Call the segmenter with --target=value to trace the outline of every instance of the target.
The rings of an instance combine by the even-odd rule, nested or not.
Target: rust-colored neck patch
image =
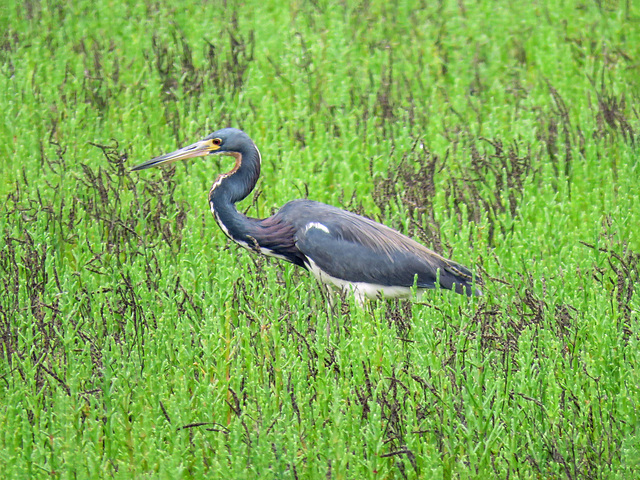
[[[242,154],[238,152],[230,152],[226,155],[235,157],[235,164],[232,170],[223,175],[229,176],[235,173],[240,167],[242,163]]]
[[[231,156],[235,158],[235,164],[232,170],[228,172],[220,174],[215,181],[212,186],[210,190],[210,196],[212,195],[214,190],[221,184],[224,179],[228,178],[238,171],[242,163],[242,154],[238,152],[226,152],[219,155]]]

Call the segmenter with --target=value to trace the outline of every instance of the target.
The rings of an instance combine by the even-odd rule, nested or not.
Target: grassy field
[[[635,1],[355,1],[225,2],[5,0],[0,7],[0,339],[0,476],[7,478],[164,478],[365,479],[416,478],[628,479],[640,476],[640,294],[640,8]],[[207,192],[216,175],[231,168],[228,157],[195,161],[160,170],[130,173],[130,166],[195,141],[226,125],[244,129],[259,144],[264,168],[255,193],[240,206],[252,216],[267,216],[286,201],[307,196],[380,220],[484,275],[484,296],[470,299],[444,291],[428,292],[421,303],[378,301],[359,306],[351,298],[327,293],[302,269],[252,255],[228,241],[208,211]]]

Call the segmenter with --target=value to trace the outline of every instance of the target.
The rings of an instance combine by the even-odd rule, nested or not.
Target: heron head
[[[133,171],[141,170],[177,161],[209,155],[220,154],[235,155],[244,151],[245,148],[253,143],[249,136],[240,130],[232,128],[225,128],[212,133],[200,141],[167,154],[162,155],[146,161],[132,168]]]

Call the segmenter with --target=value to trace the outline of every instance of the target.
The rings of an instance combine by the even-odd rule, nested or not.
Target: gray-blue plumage
[[[415,285],[419,288],[435,288],[438,279],[442,288],[453,289],[459,293],[473,294],[473,274],[466,268],[439,255],[408,237],[390,228],[366,218],[330,205],[308,200],[295,200],[284,205],[274,217],[295,227],[295,246],[322,270],[332,277],[351,282],[360,282],[384,286],[411,287]]]
[[[248,135],[237,129],[228,128],[214,132],[201,141],[176,151],[150,160],[132,169],[139,170],[189,158],[215,154],[229,155],[235,158],[235,166],[230,172],[219,175],[212,187],[209,196],[212,213],[223,231],[233,240],[246,248],[283,259],[310,270],[319,280],[353,292],[357,298],[384,296],[390,297],[408,296],[413,286],[417,286],[419,291],[439,286],[467,295],[480,294],[476,286],[483,282],[466,268],[433,252],[405,235],[369,219],[329,205],[309,200],[295,200],[286,204],[273,216],[263,219],[250,218],[237,211],[235,203],[243,199],[253,190],[260,174],[261,158],[259,151]]]

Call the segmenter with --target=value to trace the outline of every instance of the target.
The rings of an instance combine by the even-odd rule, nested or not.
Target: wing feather
[[[356,214],[317,202],[305,200],[296,200],[285,205],[277,215],[294,225],[296,233],[295,240],[297,248],[306,256],[312,259],[320,269],[335,278],[352,282],[364,282],[387,286],[412,286],[417,276],[417,286],[423,288],[434,288],[437,280],[443,288],[454,288],[461,294],[465,289],[470,295],[474,281],[472,272],[465,267],[441,256],[408,237],[388,227]],[[476,277],[474,282],[481,285],[481,280]]]

